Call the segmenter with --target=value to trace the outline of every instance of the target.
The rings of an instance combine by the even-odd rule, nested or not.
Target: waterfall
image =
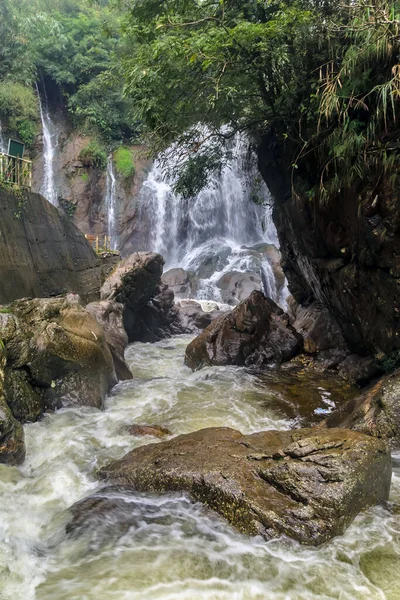
[[[55,182],[54,169],[54,159],[58,142],[58,136],[56,128],[50,116],[48,101],[45,88],[43,85],[44,95],[44,102],[40,94],[38,85],[36,82],[36,89],[39,103],[40,113],[43,135],[44,174],[40,193],[50,202],[57,207],[58,199],[57,190]]]
[[[117,247],[117,239],[116,216],[116,178],[115,176],[112,158],[112,154],[110,154],[107,161],[106,178],[106,188],[105,205],[107,213],[108,223],[108,235],[111,240],[111,249],[115,250]]]
[[[142,188],[139,200],[139,221],[146,224],[137,243],[139,249],[156,251],[164,256],[166,263],[165,270],[180,267],[197,274],[199,278],[196,293],[196,298],[223,301],[220,291],[222,277],[234,273],[254,273],[265,293],[276,301],[284,304],[288,290],[278,289],[272,265],[268,256],[268,245],[278,247],[277,232],[272,220],[271,197],[267,187],[258,174],[255,157],[249,160],[248,143],[237,135],[232,150],[232,157],[219,175],[215,175],[207,186],[195,197],[189,200],[175,194],[173,190],[174,181],[164,177],[160,161],[155,162]],[[253,200],[255,191],[261,202],[257,205]]]
[[[3,135],[2,124],[0,120],[0,153],[7,153],[8,149],[6,147],[6,143]]]

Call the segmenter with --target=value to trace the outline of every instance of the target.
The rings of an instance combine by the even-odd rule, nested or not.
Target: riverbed
[[[230,426],[246,433],[267,429],[284,429],[305,424],[321,418],[355,392],[334,378],[302,371],[258,374],[234,367],[208,368],[194,374],[183,365],[184,350],[191,337],[181,336],[155,344],[134,344],[127,349],[127,359],[135,379],[117,385],[107,400],[105,411],[83,408],[63,409],[37,423],[26,425],[27,459],[21,468],[0,466],[0,600],[329,600],[400,599],[400,517],[379,506],[360,514],[344,535],[317,549],[307,548],[285,539],[266,542],[260,538],[248,538],[236,532],[223,519],[181,494],[159,496],[129,493],[116,489],[113,494],[125,503],[135,525],[124,530],[104,519],[97,531],[89,527],[76,535],[66,535],[65,526],[70,517],[67,507],[100,489],[96,474],[98,468],[140,445],[158,442],[155,438],[131,436],[126,429],[134,423],[156,424],[168,428],[175,435],[213,426]],[[400,471],[394,468],[391,501],[400,503]]]

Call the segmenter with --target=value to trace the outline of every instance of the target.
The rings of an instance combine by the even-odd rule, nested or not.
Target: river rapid
[[[84,408],[63,409],[37,423],[25,426],[27,457],[22,468],[0,466],[0,599],[5,600],[312,600],[400,599],[400,519],[380,506],[361,513],[344,535],[317,549],[307,548],[285,539],[266,542],[260,538],[248,538],[238,533],[215,514],[183,495],[129,494],[117,489],[113,493],[116,498],[124,500],[135,524],[124,530],[105,518],[97,529],[89,527],[76,535],[66,535],[65,527],[69,517],[68,506],[100,489],[95,470],[111,460],[122,456],[131,449],[158,440],[128,435],[126,427],[134,423],[157,424],[169,428],[174,435],[212,426],[230,426],[247,433],[274,428],[283,429],[303,423],[301,398],[306,396],[314,415],[331,410],[333,402],[343,401],[353,392],[331,378],[321,378],[301,372],[266,372],[262,377],[239,368],[223,367],[206,369],[193,373],[183,365],[184,350],[191,337],[182,336],[151,345],[138,343],[128,347],[127,358],[134,375],[134,380],[118,384],[108,399],[105,412]],[[400,502],[400,472],[395,467],[391,496],[392,501]]]

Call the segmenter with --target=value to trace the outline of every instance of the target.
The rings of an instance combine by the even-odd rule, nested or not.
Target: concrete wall
[[[39,194],[24,192],[22,199],[11,192],[0,188],[0,304],[5,304],[22,297],[46,297],[69,292],[79,293],[85,301],[96,300],[102,280],[102,273],[105,267],[98,258],[82,234],[69,218],[53,206]]]

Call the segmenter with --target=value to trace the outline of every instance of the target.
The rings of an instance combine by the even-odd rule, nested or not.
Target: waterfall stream
[[[277,233],[271,217],[271,198],[267,188],[258,175],[255,160],[248,159],[248,144],[238,136],[232,149],[232,157],[220,174],[213,177],[207,187],[194,198],[187,200],[173,192],[173,179],[166,178],[159,162],[155,162],[143,186],[139,200],[139,220],[147,225],[138,242],[138,249],[158,251],[166,260],[165,270],[180,267],[197,275],[198,281],[195,298],[222,301],[221,281],[228,281],[231,275],[241,273],[247,274],[252,273],[258,278],[266,294],[283,305],[287,296],[287,286],[278,287],[268,253],[268,247],[278,246]],[[260,202],[256,204],[253,200],[255,192]]]
[[[36,89],[39,103],[40,113],[43,135],[43,145],[44,169],[43,182],[40,189],[40,193],[52,204],[58,206],[58,200],[57,189],[55,181],[54,164],[54,160],[58,142],[58,134],[57,129],[51,118],[45,86],[43,86],[43,94],[44,98],[42,98],[39,89],[37,82]]]
[[[5,140],[3,133],[2,124],[0,120],[0,153],[7,153],[6,141]]]
[[[117,248],[117,244],[116,211],[116,180],[113,163],[112,154],[110,154],[107,161],[106,176],[106,188],[105,205],[107,213],[108,223],[107,227],[108,235],[111,239],[111,249],[114,250]]]

